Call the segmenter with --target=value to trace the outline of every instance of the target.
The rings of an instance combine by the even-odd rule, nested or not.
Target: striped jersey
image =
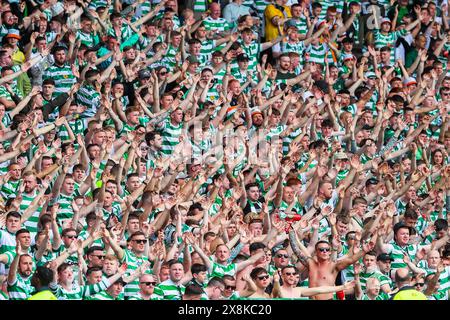
[[[227,21],[226,19],[222,18],[214,19],[210,16],[209,16],[203,20],[203,23],[207,31],[211,30],[221,32],[227,31],[231,29],[232,27]]]
[[[390,286],[390,279],[379,271],[375,270],[376,271],[368,272],[361,272],[359,276],[360,276],[360,282],[361,288],[364,292],[366,289],[367,280],[370,278],[375,278],[379,280],[380,284],[380,286],[387,284]]]
[[[131,251],[127,249],[128,250],[124,250],[124,256],[121,262],[126,262],[127,264],[127,274],[129,275],[135,272],[135,270],[139,268],[144,262],[148,261],[148,257],[144,256],[139,257],[134,253]],[[134,295],[138,292],[140,291],[139,285],[139,281],[140,280],[136,279],[135,280],[127,284],[124,288],[124,293],[127,298]],[[150,272],[145,272],[148,273]]]
[[[216,40],[210,39],[205,39],[205,40],[201,42],[201,46],[200,53],[206,60],[210,60],[212,54],[215,50],[216,44]]]
[[[74,283],[72,284],[72,288],[69,290],[64,289],[61,285],[52,286],[50,283],[50,289],[55,296],[60,300],[81,300],[85,297],[94,295],[100,292],[105,290],[109,287],[110,283],[108,279],[106,279],[96,284],[79,286],[78,284]]]
[[[210,258],[211,262],[213,262],[213,266],[210,277],[212,278],[214,277],[218,277],[223,278],[224,274],[225,275],[235,276],[235,275],[237,271],[236,264],[234,263],[223,265],[216,262],[212,261],[212,258]]]
[[[0,254],[2,254],[8,251],[14,251],[15,253],[16,247],[16,238],[15,234],[10,233],[7,229],[2,229],[4,230],[0,230]]]
[[[8,91],[4,85],[1,85],[0,88],[0,97],[2,97],[9,101],[13,101],[12,96],[12,94]],[[11,85],[11,87],[14,94],[18,96],[18,97],[22,99],[23,97],[23,96],[19,89],[18,89],[16,84]]]
[[[409,32],[405,29],[404,29],[392,32],[388,32],[388,34],[385,34],[381,33],[379,29],[375,29],[373,33],[374,37],[374,44],[377,49],[381,48],[385,46],[389,46],[391,49],[390,61],[391,65],[395,65],[395,50],[393,50],[393,49],[398,38],[406,35]]]
[[[75,119],[68,121],[70,127],[72,131],[75,136],[79,134],[84,135],[84,132],[86,128],[85,121],[82,119],[77,118],[79,119]],[[60,128],[59,126],[58,136],[61,140],[63,143],[70,140],[69,136],[69,132],[67,130],[65,126],[61,126]]]
[[[166,67],[169,71],[173,71],[175,67],[176,67],[178,63],[175,58],[176,56],[180,51],[180,49],[174,47],[170,44],[164,57],[162,60],[162,62]]]
[[[76,33],[76,41],[81,40],[81,43],[87,46],[88,47],[92,47],[96,45],[100,42],[99,37],[98,35],[94,35],[94,33],[91,33],[87,34],[80,30],[79,29]]]
[[[72,87],[77,81],[76,77],[74,76],[70,65],[67,63],[62,66],[59,66],[55,64],[47,69],[45,71],[43,75],[43,80],[52,79],[55,83],[55,94],[56,96],[60,94],[69,92]]]
[[[207,0],[194,0],[194,4],[193,9],[194,12],[205,12],[207,9]]]
[[[43,207],[39,207],[32,215],[27,221],[22,221],[22,222],[26,228],[31,233],[37,233],[38,229],[38,227],[39,217]],[[23,214],[33,201],[36,197],[38,193],[35,189],[31,194],[23,193],[22,194],[22,202],[20,203],[19,210],[20,213]]]
[[[101,300],[105,301],[120,300],[124,300],[124,298],[123,293],[121,293],[115,298],[112,296],[106,291],[102,291],[92,296],[86,297],[85,301],[86,300]]]
[[[291,42],[287,41],[289,42],[283,42],[281,48],[282,53],[293,52],[297,53],[301,56],[299,57],[303,56],[303,52],[305,48],[304,46],[304,42],[300,41],[295,42]]]
[[[73,208],[72,207],[72,203],[74,196],[72,195],[66,195],[62,193],[60,193],[53,202],[54,203],[58,203],[59,205],[59,209],[57,215],[58,224],[62,226],[65,222],[72,219],[74,214]]]
[[[384,253],[390,254],[393,261],[391,267],[393,271],[394,271],[400,268],[407,268],[407,264],[403,262],[403,256],[406,255],[410,258],[411,261],[414,261],[416,256],[417,252],[421,250],[423,246],[422,245],[410,244],[406,246],[402,247],[396,243],[392,241],[391,243],[387,244],[388,250]]]
[[[87,108],[82,114],[82,116],[87,118],[95,116],[100,105],[100,100],[101,96],[92,85],[88,84],[82,86],[77,93],[76,98],[77,96],[76,102]]]
[[[439,280],[439,287],[438,291],[445,291],[450,290],[450,266],[445,266],[444,271],[440,273]],[[435,274],[436,273],[436,269],[430,268],[428,265],[427,261],[423,260],[418,263],[418,267],[425,269],[427,276],[431,274]]]
[[[387,294],[383,292],[379,292],[381,293],[374,298],[375,299],[370,299],[370,298],[367,294],[363,294],[360,300],[389,300],[390,298],[391,297]]]
[[[135,33],[127,23],[123,23],[121,28],[121,32],[120,37],[121,41],[119,42],[123,43],[130,38]],[[119,38],[114,28],[110,27],[107,31],[107,34],[117,39],[119,39]]]
[[[161,283],[156,286],[153,293],[151,297],[151,300],[182,300],[182,296],[185,292],[185,288],[186,287],[181,284],[177,284],[175,283],[170,279],[167,280]]]
[[[183,122],[177,125],[173,125],[169,117],[163,123],[159,130],[161,134],[162,138],[162,147],[161,152],[165,155],[171,155],[174,149],[179,143],[179,138],[182,132],[183,126]]]
[[[29,298],[34,290],[34,288],[31,284],[31,274],[30,276],[25,278],[23,277],[18,273],[17,272],[16,278],[14,282],[10,284],[9,281],[7,288],[10,300],[25,300]]]
[[[325,64],[325,60],[327,56],[328,50],[329,52],[328,46],[324,43],[323,43],[316,46],[310,45],[306,48],[306,51],[309,52],[309,58],[308,62],[312,62],[320,64]]]
[[[18,191],[20,180],[16,180],[16,181],[13,180],[9,180],[9,181],[3,184],[0,190],[0,194],[5,202],[7,200],[10,198],[15,198],[18,193]]]
[[[249,61],[248,69],[253,71],[257,70],[256,66],[257,67],[259,55],[262,50],[262,44],[255,41],[253,41],[248,45],[241,41],[241,46],[243,50],[248,56],[250,60]]]

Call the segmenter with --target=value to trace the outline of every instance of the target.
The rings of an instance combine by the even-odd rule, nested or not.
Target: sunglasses
[[[137,240],[131,240],[134,242],[139,244],[143,244],[147,243],[148,240],[146,239],[141,239]]]
[[[424,283],[416,283],[415,286],[419,286],[422,287],[426,284]]]
[[[163,72],[159,72],[160,75],[165,75],[169,72],[164,71]]]
[[[286,259],[290,257],[286,254],[277,254],[276,257],[279,258],[285,258]]]
[[[155,286],[156,284],[156,282],[140,282],[140,284],[144,284],[148,286]]]
[[[285,275],[288,276],[293,276],[297,274],[294,272],[286,272]]]
[[[104,258],[105,260],[105,255],[93,255],[96,257],[103,260]]]
[[[72,239],[76,238],[78,236],[74,235],[66,235],[67,238]]]
[[[263,276],[258,276],[259,281],[260,280],[264,280],[269,279],[269,275],[265,275]]]
[[[225,289],[228,290],[235,290],[236,288],[236,286],[225,286]]]
[[[317,249],[321,252],[329,252],[330,250],[330,248],[319,248]]]

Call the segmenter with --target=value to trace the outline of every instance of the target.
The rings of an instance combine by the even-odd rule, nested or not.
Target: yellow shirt
[[[52,292],[48,290],[44,290],[44,291],[39,292],[27,299],[30,300],[58,300]]]
[[[292,17],[291,13],[290,8],[289,6],[283,6],[284,8],[284,13],[280,10],[276,8],[273,4],[271,4],[266,7],[264,14],[265,14],[265,33],[266,41],[270,41],[280,36],[277,26],[272,23],[272,19],[277,16],[278,16],[283,19],[290,18]]]
[[[26,59],[25,60],[25,55],[19,49],[12,54],[12,59],[15,64],[19,64],[20,65],[24,63],[25,63]]]
[[[426,296],[423,293],[413,289],[406,289],[408,290],[403,290],[398,292],[393,298],[393,300],[427,300]]]

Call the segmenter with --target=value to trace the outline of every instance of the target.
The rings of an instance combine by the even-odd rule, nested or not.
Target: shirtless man
[[[310,288],[325,286],[334,286],[336,279],[338,273],[363,257],[365,253],[366,253],[374,249],[375,243],[374,238],[371,242],[363,244],[363,248],[358,253],[344,256],[340,259],[336,261],[331,261],[331,245],[326,241],[318,241],[315,246],[315,255],[313,258],[308,250],[298,239],[295,235],[295,231],[291,231],[290,236],[292,249],[299,258],[304,261],[305,265],[309,270],[308,274],[309,284]],[[326,293],[324,294],[318,294],[314,296],[314,299],[321,300],[329,300],[333,299],[333,293]]]
[[[286,266],[281,269],[281,277],[283,281],[283,285],[281,287],[279,282],[280,278],[279,273],[275,273],[274,278],[274,282],[273,297],[284,298],[298,299],[304,297],[309,297],[320,294],[324,294],[333,293],[338,291],[351,289],[354,288],[354,282],[349,282],[339,286],[326,286],[311,288],[297,287],[298,277],[296,277],[298,270],[293,266]]]

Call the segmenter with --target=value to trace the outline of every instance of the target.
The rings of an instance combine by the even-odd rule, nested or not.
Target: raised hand
[[[119,267],[118,272],[118,273],[122,275],[125,274],[128,268],[127,262],[126,264],[125,262]]]
[[[349,290],[354,288],[356,284],[354,280],[349,282],[344,283],[344,290]]]

